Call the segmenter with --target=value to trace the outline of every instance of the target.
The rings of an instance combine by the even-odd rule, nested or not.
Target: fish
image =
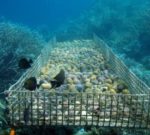
[[[124,83],[120,83],[119,85],[118,83],[116,90],[117,88],[117,93],[121,93],[123,90],[128,88],[126,84]]]
[[[54,79],[50,81],[50,82],[52,86],[52,88],[60,87],[63,83],[64,85],[65,76],[65,72],[62,68],[59,73],[53,78]]]
[[[38,83],[36,78],[35,77],[31,77],[27,79],[26,79],[23,86],[25,89],[32,91],[36,90],[37,87],[38,89],[43,82],[41,81]],[[59,73],[51,80],[50,81],[50,82],[52,86],[52,88],[60,87],[63,83],[64,85],[65,76],[65,72],[62,68]]]
[[[26,69],[30,68],[32,63],[33,63],[32,59],[29,59],[29,60],[26,58],[21,58],[18,63],[18,67],[21,69]]]
[[[16,135],[16,132],[14,128],[11,128],[9,135]]]
[[[28,124],[29,118],[29,112],[30,114],[29,110],[29,106],[25,108],[23,114],[23,118],[26,126]]]
[[[31,91],[35,90],[38,86],[37,81],[35,77],[31,77],[27,79],[26,79],[23,86],[24,88]]]

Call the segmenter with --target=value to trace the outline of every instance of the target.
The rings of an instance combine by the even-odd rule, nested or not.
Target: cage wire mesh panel
[[[25,80],[30,77],[33,76],[37,76],[39,73],[42,66],[45,65],[48,60],[50,51],[51,51],[54,45],[55,43],[56,45],[56,39],[54,38],[46,44],[45,47],[41,52],[41,53],[34,62],[32,66],[32,68],[28,69],[20,78],[16,83],[9,88],[7,92],[11,93],[12,91],[16,91],[16,92],[22,88]]]
[[[16,102],[10,106],[11,114],[10,120],[12,125],[71,125],[76,126],[85,125],[89,125],[105,127],[128,127],[149,128],[149,116],[145,113],[144,109],[144,104],[149,97],[144,96],[140,95],[131,96],[127,95],[107,95],[88,93],[89,94],[82,93],[62,94],[58,93],[54,94],[47,92],[29,92],[31,93],[23,92],[19,92],[16,97]],[[139,98],[139,96],[142,96],[142,102]],[[29,114],[27,117],[25,113]]]
[[[35,76],[39,73],[40,68],[47,63],[52,47],[56,47],[62,45],[70,44],[73,42],[69,42],[57,43],[55,40],[45,47],[35,62],[32,68],[25,73],[18,81],[17,83],[10,87],[8,100],[10,113],[9,115],[10,121],[10,125],[19,126],[28,126],[32,125],[36,126],[45,125],[45,126],[60,125],[81,126],[79,125],[88,126],[113,127],[130,128],[150,128],[150,96],[148,93],[149,88],[131,72],[128,69],[123,63],[111,50],[103,41],[96,36],[95,35],[93,40],[82,40],[74,44],[83,44],[81,45],[89,44],[93,45],[100,50],[106,60],[110,65],[115,74],[116,74],[126,82],[129,86],[132,94],[106,94],[93,92],[91,93],[86,93],[82,92],[78,93],[63,93],[57,92],[53,93],[49,91],[37,91],[31,92],[23,90],[22,88],[24,80],[28,77]]]
[[[149,94],[150,92],[150,88],[142,81],[133,73],[128,68],[112,51],[105,42],[95,35],[94,34],[94,39],[97,45],[101,48],[101,52],[106,59],[110,65],[112,70],[127,83],[130,87],[132,94],[147,94],[145,93]]]

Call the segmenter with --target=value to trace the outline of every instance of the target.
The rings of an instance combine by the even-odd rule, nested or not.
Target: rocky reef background
[[[71,39],[90,38],[92,37],[93,33],[95,33],[111,46],[115,52],[119,55],[132,71],[136,74],[142,79],[149,85],[150,85],[150,43],[150,8],[149,10],[150,5],[150,1],[148,0],[143,1],[139,0],[126,1],[116,0],[96,0],[92,7],[89,11],[85,11],[80,17],[73,20],[68,21],[68,23],[63,25],[55,32],[59,41]]]
[[[41,49],[44,45],[44,41],[45,42],[40,34],[34,30],[29,29],[29,28],[22,25],[9,22],[1,22],[0,25],[0,92],[2,92],[7,89],[9,88],[9,86],[16,82],[17,79],[21,76],[23,72],[26,72],[23,70],[19,69],[18,64],[19,59],[23,57],[26,57],[34,60],[38,55],[40,53]]]

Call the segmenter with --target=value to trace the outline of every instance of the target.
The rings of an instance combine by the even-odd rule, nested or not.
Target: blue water
[[[65,22],[68,18],[71,19],[78,17],[83,11],[88,9],[91,5],[93,2],[93,0],[12,0],[14,1],[6,0],[1,0],[0,3],[0,16],[2,16],[7,19],[14,22],[21,23],[27,25],[31,27],[35,27],[43,25],[47,25],[51,27],[59,27],[57,26]]]
[[[32,58],[35,58],[39,53],[42,47],[41,46],[41,42],[43,42],[43,40],[49,40],[57,28],[69,21],[79,17],[82,13],[89,9],[92,5],[94,0],[77,0],[73,1],[67,0],[12,0],[14,1],[6,0],[1,0],[0,3],[0,41],[2,41],[0,45],[1,46],[3,51],[0,52],[2,61],[1,59],[0,64],[3,65],[0,71],[1,75],[0,79],[3,85],[4,86],[0,85],[0,91],[2,91],[7,88],[16,81],[20,74],[18,76],[18,73],[22,72],[17,70],[13,65],[17,66],[17,61],[20,55],[25,54],[25,56],[28,56],[33,55]],[[22,43],[17,43],[11,42],[11,39],[15,39],[17,41],[21,39],[22,37],[18,35],[25,32],[27,37],[23,39],[26,40],[26,44],[22,39]],[[13,56],[16,60],[16,62],[12,62],[11,64],[7,65],[4,61],[11,61],[11,57],[13,57],[9,54],[13,54]],[[32,45],[34,49],[29,52],[27,50],[27,46],[30,46],[32,37],[34,41]],[[17,49],[17,44],[21,44],[22,48]],[[35,34],[34,30],[38,30],[40,33]],[[5,48],[2,47],[5,43],[7,47]],[[4,66],[9,66],[9,70]],[[16,30],[21,32],[17,34]],[[18,50],[20,51],[20,54],[17,54]],[[6,35],[3,33],[7,33]],[[44,37],[40,37],[43,36],[44,34]],[[2,52],[7,52],[5,53]]]

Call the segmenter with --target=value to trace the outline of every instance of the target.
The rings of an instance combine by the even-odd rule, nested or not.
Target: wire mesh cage
[[[15,102],[10,107],[10,113],[11,115],[10,120],[12,125],[68,125],[79,126],[83,125],[88,126],[94,125],[92,126],[121,127],[128,127],[149,128],[149,113],[145,113],[144,106],[149,104],[149,96],[141,95],[107,95],[88,93],[89,94],[80,93],[62,94],[58,93],[54,94],[47,92],[40,93],[38,92],[29,92],[31,93],[23,92],[19,92],[16,96],[15,93],[17,92],[11,92],[14,97],[11,102]],[[13,101],[16,100],[16,102]]]
[[[67,44],[65,43],[57,43],[56,40],[53,40],[44,48],[39,56],[30,69],[20,78],[16,84],[12,85],[8,91],[9,92],[8,101],[9,115],[9,119],[10,125],[17,126],[38,126],[42,125],[49,126],[56,125],[65,126],[63,125],[72,126],[89,126],[110,127],[133,128],[150,128],[150,102],[149,87],[144,83],[130,71],[125,65],[112,51],[102,40],[95,35],[93,40],[82,40],[77,43],[80,44],[87,44],[89,43],[95,45],[99,48],[105,59],[109,64],[114,73],[127,83],[129,87],[131,94],[118,94],[106,93],[108,94],[93,92],[87,92],[89,93],[81,92],[67,92],[63,93],[59,92],[41,91],[34,91],[30,92],[23,89],[23,86],[25,79],[31,76],[37,76],[39,73],[41,67],[46,64],[49,58],[50,53],[53,48],[61,44]]]

